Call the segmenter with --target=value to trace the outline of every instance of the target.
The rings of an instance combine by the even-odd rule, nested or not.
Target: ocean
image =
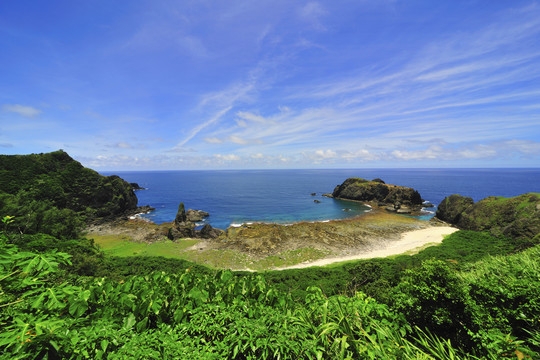
[[[499,196],[510,197],[529,192],[540,192],[540,169],[337,169],[327,170],[237,170],[195,171],[140,171],[102,172],[103,176],[117,174],[128,182],[135,182],[147,189],[135,191],[141,205],[150,205],[157,210],[143,216],[156,223],[170,222],[174,220],[180,201],[188,208],[207,211],[211,215],[198,225],[208,223],[220,229],[252,222],[269,222],[285,224],[303,221],[322,221],[352,217],[369,211],[369,207],[359,203],[322,197],[322,193],[331,193],[335,187],[350,177],[359,177],[367,179],[382,178],[386,183],[410,187],[418,190],[423,199],[437,205],[447,196],[455,194],[472,197],[476,201],[489,196]],[[432,217],[434,209],[426,209],[432,212],[426,212],[421,218],[426,220]]]

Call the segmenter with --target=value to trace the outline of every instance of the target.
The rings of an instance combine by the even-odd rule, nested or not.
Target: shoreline
[[[372,211],[347,219],[312,222],[301,222],[287,225],[256,223],[230,228],[216,239],[194,238],[183,238],[172,242],[165,248],[170,248],[169,255],[211,267],[241,271],[268,271],[323,266],[339,262],[401,254],[427,244],[440,243],[445,235],[458,230],[442,224],[390,213],[374,206]],[[167,239],[167,235],[172,223],[157,225],[138,218],[107,223],[95,224],[87,228],[87,236],[110,248],[137,247],[136,243],[145,243],[148,248],[142,252],[153,255],[151,248],[163,246],[158,244]],[[187,241],[196,241],[188,247],[181,245]],[[159,250],[159,255],[163,255],[163,250]]]
[[[324,266],[341,262],[375,258],[382,258],[390,256],[403,254],[416,249],[421,248],[429,244],[439,244],[443,241],[444,237],[460,229],[448,226],[439,226],[409,231],[402,234],[399,240],[390,242],[384,248],[373,250],[355,255],[327,258],[299,264],[271,269],[279,271],[282,270],[299,269]]]

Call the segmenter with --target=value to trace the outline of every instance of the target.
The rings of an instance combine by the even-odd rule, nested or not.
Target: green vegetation
[[[361,291],[383,302],[389,302],[392,295],[391,290],[397,285],[404,270],[417,268],[426,260],[434,259],[444,261],[454,268],[459,270],[468,263],[475,262],[489,255],[502,255],[514,252],[521,247],[523,241],[503,238],[497,238],[485,233],[470,231],[459,231],[445,237],[441,245],[430,246],[413,255],[400,255],[387,258],[380,258],[361,260],[328,266],[294,270],[274,271],[265,272],[264,276],[272,283],[283,291],[291,292],[293,297],[300,298],[305,297],[305,289],[310,286],[319,286],[327,295],[344,294],[352,295],[356,291]]]
[[[12,227],[23,233],[45,233],[58,237],[76,237],[85,221],[92,219],[120,214],[127,210],[136,208],[137,200],[130,184],[116,176],[102,176],[93,170],[85,168],[66,153],[60,150],[53,153],[24,155],[0,155],[0,214],[8,214],[14,217]]]
[[[437,211],[436,216],[440,219],[456,225],[461,229],[480,231],[487,231],[496,236],[505,236],[514,239],[528,240],[540,233],[540,194],[536,193],[527,193],[522,195],[510,198],[498,197],[489,197],[474,203],[472,199],[458,195],[452,195],[444,199]],[[522,246],[526,247],[533,244],[524,242]]]
[[[453,255],[458,261],[425,260],[431,256],[425,253],[418,260],[421,264],[393,274],[398,279],[388,303],[384,304],[360,291],[327,296],[319,287],[309,286],[300,299],[277,287],[264,275],[211,271],[195,266],[182,268],[180,260],[141,257],[101,258],[104,271],[107,263],[119,261],[117,269],[129,270],[123,274],[111,267],[105,270],[112,276],[98,277],[75,276],[72,271],[74,256],[52,250],[43,252],[29,251],[43,246],[60,247],[73,253],[98,249],[87,243],[75,248],[68,240],[58,240],[46,235],[28,235],[24,241],[4,231],[0,237],[0,323],[3,330],[0,336],[0,358],[137,359],[384,359],[466,359],[535,358],[539,351],[540,313],[540,245],[512,255],[486,256],[488,252],[499,253],[509,249],[496,242],[493,251],[477,248],[474,255],[464,253],[464,243]],[[350,265],[341,269],[356,269],[357,281],[362,272],[365,281],[382,281],[378,275],[392,272],[390,265],[400,267],[400,257]],[[488,235],[463,231],[452,243],[492,240]],[[332,274],[335,268],[295,271],[299,278],[309,273]],[[139,267],[139,275],[129,274],[135,264],[150,265],[154,260],[154,266]]]
[[[94,235],[92,237],[97,245],[99,245],[108,255],[115,256],[131,256],[135,255],[150,256],[159,256],[177,258],[182,258],[181,255],[182,251],[198,243],[198,240],[194,240],[192,239],[175,242],[168,240],[157,241],[152,243],[136,242],[132,241],[130,237],[126,235],[112,235],[98,236]]]
[[[103,177],[76,162],[61,150],[56,153],[24,156],[0,156],[0,294],[0,359],[505,359],[536,359],[540,352],[540,235],[536,230],[538,193],[510,199],[494,198],[482,205],[486,211],[478,214],[478,221],[487,226],[486,232],[459,231],[447,236],[440,245],[427,247],[415,254],[356,261],[319,268],[253,273],[216,270],[210,268],[229,263],[247,263],[252,261],[231,250],[189,250],[197,241],[134,243],[125,236],[94,236],[93,240],[80,236],[78,229],[87,219],[117,214],[134,205],[124,181],[116,177]],[[284,265],[325,255],[309,247],[266,258],[250,267]],[[464,213],[452,212],[452,201],[448,201],[450,215],[469,221],[480,208]],[[185,259],[192,259],[209,267],[198,265]]]

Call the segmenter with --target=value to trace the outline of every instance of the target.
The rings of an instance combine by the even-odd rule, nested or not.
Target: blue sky
[[[464,167],[540,167],[540,3],[536,1],[400,1],[396,0],[318,1],[136,1],[35,1],[3,0],[0,9],[0,154],[40,153],[63,149],[86,166],[102,170],[289,168]]]

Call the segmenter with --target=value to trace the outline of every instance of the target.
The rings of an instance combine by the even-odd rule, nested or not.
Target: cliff
[[[513,239],[528,239],[539,238],[540,230],[540,194],[536,193],[528,193],[516,197],[508,198],[491,196],[475,203],[471,198],[458,195],[452,195],[444,199],[439,206],[435,216],[439,219],[447,222],[465,230],[487,231],[496,236],[506,236]]]
[[[22,155],[0,155],[0,213],[19,217],[19,224],[31,223],[33,227],[30,231],[43,231],[43,224],[47,223],[51,225],[58,219],[66,218],[72,219],[75,214],[87,220],[117,216],[136,209],[138,200],[130,184],[117,176],[103,176],[93,170],[84,167],[65,152],[61,150],[49,153]]]
[[[392,207],[397,204],[398,208],[402,205],[412,208],[419,208],[422,204],[422,199],[419,193],[412,188],[387,184],[383,181],[379,179],[375,179],[371,181],[359,178],[349,178],[335,188],[332,194],[334,198],[367,202],[375,202],[381,205],[391,205]]]

